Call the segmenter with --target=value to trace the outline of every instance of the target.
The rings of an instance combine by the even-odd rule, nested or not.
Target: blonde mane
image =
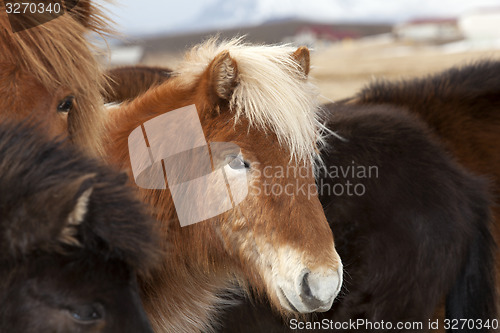
[[[193,84],[217,55],[224,51],[228,51],[232,59],[236,60],[238,71],[238,84],[230,100],[230,107],[235,114],[236,122],[241,117],[246,117],[251,125],[275,133],[281,145],[288,147],[291,153],[291,159],[295,158],[299,161],[310,161],[314,166],[319,160],[319,148],[324,145],[325,135],[328,131],[323,124],[322,115],[319,105],[319,94],[317,88],[308,81],[300,65],[292,56],[296,48],[286,45],[275,45],[271,46],[257,45],[249,45],[242,42],[242,38],[219,42],[217,38],[213,38],[197,46],[190,51],[174,73],[184,84]]]
[[[82,147],[94,152],[101,152],[101,146],[98,139],[102,134],[102,126],[103,122],[101,118],[103,101],[102,97],[105,87],[105,79],[102,69],[96,59],[97,48],[85,38],[88,32],[92,32],[100,34],[105,34],[109,32],[107,28],[108,21],[100,9],[90,2],[85,10],[79,10],[78,6],[72,9],[71,15],[67,13],[57,18],[45,23],[37,25],[36,18],[23,17],[32,28],[17,32],[13,32],[4,6],[0,11],[0,70],[3,64],[15,64],[18,68],[31,74],[49,91],[54,91],[61,87],[67,88],[77,97],[78,112],[72,113],[69,128],[72,140]]]

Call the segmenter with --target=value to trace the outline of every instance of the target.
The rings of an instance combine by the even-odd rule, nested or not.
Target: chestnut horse
[[[142,199],[154,207],[156,217],[161,222],[163,239],[168,243],[170,256],[165,259],[162,268],[154,272],[151,278],[142,280],[143,300],[153,326],[157,332],[189,332],[209,329],[215,324],[211,319],[220,305],[228,301],[218,293],[237,281],[245,287],[269,298],[273,306],[283,314],[304,313],[329,310],[342,285],[342,267],[340,259],[334,248],[333,238],[316,193],[309,193],[299,189],[315,187],[313,169],[323,139],[316,89],[306,80],[309,69],[309,51],[305,48],[294,49],[284,46],[249,46],[237,40],[220,43],[210,40],[190,51],[184,61],[169,80],[110,112],[108,155],[111,163],[129,171],[131,179],[135,156],[130,154],[128,145],[133,133],[146,133],[156,119],[175,114],[188,120],[189,110],[197,110],[195,117],[201,126],[202,133],[213,149],[209,159],[223,171],[237,206],[202,222],[181,227],[178,217],[185,213],[179,213],[173,190],[178,179],[165,177],[172,161],[164,159],[158,169],[167,189],[139,189]],[[164,139],[149,141],[147,151],[167,149],[191,140],[179,131],[170,136],[172,123],[156,125]],[[188,214],[198,210],[198,201],[205,200],[213,203],[218,185],[216,179],[208,182],[203,192],[190,198]],[[271,177],[263,176],[267,170],[289,167],[307,171]],[[287,188],[290,195],[265,194],[265,187]],[[196,159],[176,167],[189,170],[202,164]],[[214,142],[240,148],[235,150],[215,149]],[[159,161],[164,157],[158,156],[155,161]]]
[[[451,319],[495,319],[492,255],[493,244],[490,233],[488,192],[483,181],[465,171],[445,150],[422,122],[408,114],[407,110],[397,107],[356,106],[351,99],[327,106],[331,115],[329,128],[338,132],[346,141],[331,139],[330,148],[322,153],[327,167],[352,168],[354,160],[363,167],[376,165],[380,170],[399,170],[395,172],[382,172],[379,179],[358,179],[366,190],[363,196],[321,194],[320,199],[326,210],[326,215],[337,238],[338,251],[349,264],[346,288],[340,301],[329,313],[318,317],[339,322],[355,318],[391,321],[419,321],[426,324],[442,299],[447,295],[446,318]],[[229,332],[288,331],[287,327],[265,307],[242,304],[230,310],[223,322],[223,330]],[[322,174],[317,185],[333,188],[337,185],[357,181],[348,175],[333,180],[326,174]],[[147,77],[152,77],[151,70],[159,74],[167,69],[139,67],[135,69],[129,68],[127,72],[147,72]],[[462,69],[472,76],[484,66],[496,74],[494,63]],[[440,77],[447,78],[448,72],[426,81],[427,91],[431,91]],[[134,90],[141,92],[156,84],[155,80],[139,80],[143,87]],[[387,91],[378,85],[378,95],[397,90],[398,84]],[[130,92],[130,83],[122,79],[130,98],[139,95]],[[426,267],[420,266],[423,262],[413,260],[417,257],[425,258]],[[398,139],[398,133],[405,133],[405,140]],[[127,76],[128,81],[138,82]],[[115,102],[122,102],[118,96]],[[361,211],[371,211],[368,215]]]
[[[0,249],[0,331],[29,333],[50,332],[58,333],[75,332],[125,333],[152,332],[139,296],[136,274],[147,274],[161,259],[154,221],[149,217],[145,208],[134,195],[127,183],[126,175],[117,173],[91,159],[82,156],[75,148],[58,141],[49,141],[35,129],[9,121],[0,123]]]
[[[105,78],[95,57],[94,46],[85,38],[86,32],[106,33],[106,20],[99,9],[88,0],[79,0],[71,11],[53,20],[43,23],[39,22],[42,18],[38,16],[27,16],[13,13],[10,18],[13,24],[22,24],[32,26],[28,29],[13,32],[5,7],[0,6],[0,92],[2,96],[0,103],[0,116],[15,119],[27,119],[38,124],[52,136],[58,135],[69,136],[71,141],[91,153],[102,152],[98,137],[102,136],[103,122],[102,115],[103,93],[105,85]]]

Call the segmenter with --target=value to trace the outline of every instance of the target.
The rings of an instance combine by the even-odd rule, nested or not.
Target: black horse
[[[73,148],[63,142],[49,141],[37,134],[35,129],[20,124],[2,123],[0,130],[0,332],[22,332],[26,333],[55,332],[96,332],[123,333],[152,332],[141,302],[135,274],[147,274],[159,262],[158,241],[155,237],[154,224],[139,201],[135,199],[125,184],[127,180],[126,175],[115,173],[94,160],[83,157]]]

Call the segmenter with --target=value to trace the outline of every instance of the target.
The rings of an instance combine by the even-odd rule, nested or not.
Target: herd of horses
[[[357,331],[430,331],[429,321],[440,320],[440,328],[453,332],[495,332],[499,314],[500,254],[495,244],[500,241],[500,62],[483,61],[424,78],[400,82],[374,82],[352,98],[320,106],[317,88],[309,82],[310,58],[306,47],[247,45],[239,39],[227,41],[210,40],[191,49],[177,68],[131,67],[103,71],[85,34],[106,32],[106,19],[91,0],[81,0],[64,16],[13,34],[5,10],[0,8],[0,270],[0,332],[280,332],[295,331],[289,322],[343,323],[359,320],[394,323],[423,323],[422,327],[361,328]],[[157,116],[194,104],[207,143],[230,142],[241,148],[237,154],[223,149],[211,151],[210,161],[233,161],[222,166],[234,196],[249,191],[236,207],[202,222],[181,227],[171,190],[139,188],[134,182],[129,144],[129,134]],[[348,172],[332,177],[329,169],[376,165],[378,172],[372,178]],[[338,194],[320,190],[350,183],[361,184],[363,195]],[[150,150],[179,144],[184,138],[172,136],[165,142],[146,143]],[[265,168],[308,171],[267,177]],[[292,189],[293,196],[262,192],[263,187]],[[220,185],[214,177],[202,196],[212,198]],[[341,324],[330,331],[354,331]],[[184,169],[199,167],[195,159]],[[318,188],[317,192],[303,192],[303,188]],[[236,181],[245,175],[246,183]]]

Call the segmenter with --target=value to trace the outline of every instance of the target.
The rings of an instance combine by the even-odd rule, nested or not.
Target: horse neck
[[[198,227],[194,230],[181,228],[175,212],[173,201],[168,192],[164,190],[159,191],[139,190],[139,195],[145,203],[149,204],[161,226],[162,237],[165,242],[166,255],[162,266],[148,277],[141,280],[141,285],[143,292],[143,303],[156,332],[187,332],[211,330],[210,319],[221,305],[229,303],[227,299],[219,296],[223,290],[228,290],[231,286],[231,277],[226,274],[224,269],[213,264],[218,257],[220,262],[220,249],[216,249],[214,253],[209,254],[207,248],[196,248],[194,244],[200,244],[203,240],[217,238],[214,234],[207,235],[208,225]],[[109,139],[106,149],[109,162],[129,173],[129,179],[133,179],[131,172],[130,157],[128,147],[128,136],[137,126],[159,114],[154,112],[154,105],[159,103],[158,90],[154,89],[137,99],[129,105],[112,110],[108,123]],[[180,107],[190,104],[185,103],[176,107]],[[161,109],[174,109],[167,106]]]
[[[218,309],[220,309],[232,303],[220,294],[231,287],[226,276],[216,276],[202,272],[201,270],[181,268],[171,265],[171,260],[167,260],[160,272],[156,272],[150,277],[141,281],[143,303],[155,332],[190,332],[213,331],[212,323]]]
[[[218,247],[217,242],[207,245],[208,241],[218,238],[210,226],[214,221],[205,221],[193,226],[181,227],[176,215],[173,202],[167,190],[153,192],[141,191],[143,201],[147,202],[156,212],[155,217],[161,225],[160,230],[163,242],[162,246],[166,254],[162,266],[148,277],[143,279],[140,284],[143,290],[143,302],[156,332],[185,332],[212,331],[211,323],[218,309],[229,303],[228,298],[220,297],[222,293],[232,288],[232,278],[224,268],[222,246]]]

